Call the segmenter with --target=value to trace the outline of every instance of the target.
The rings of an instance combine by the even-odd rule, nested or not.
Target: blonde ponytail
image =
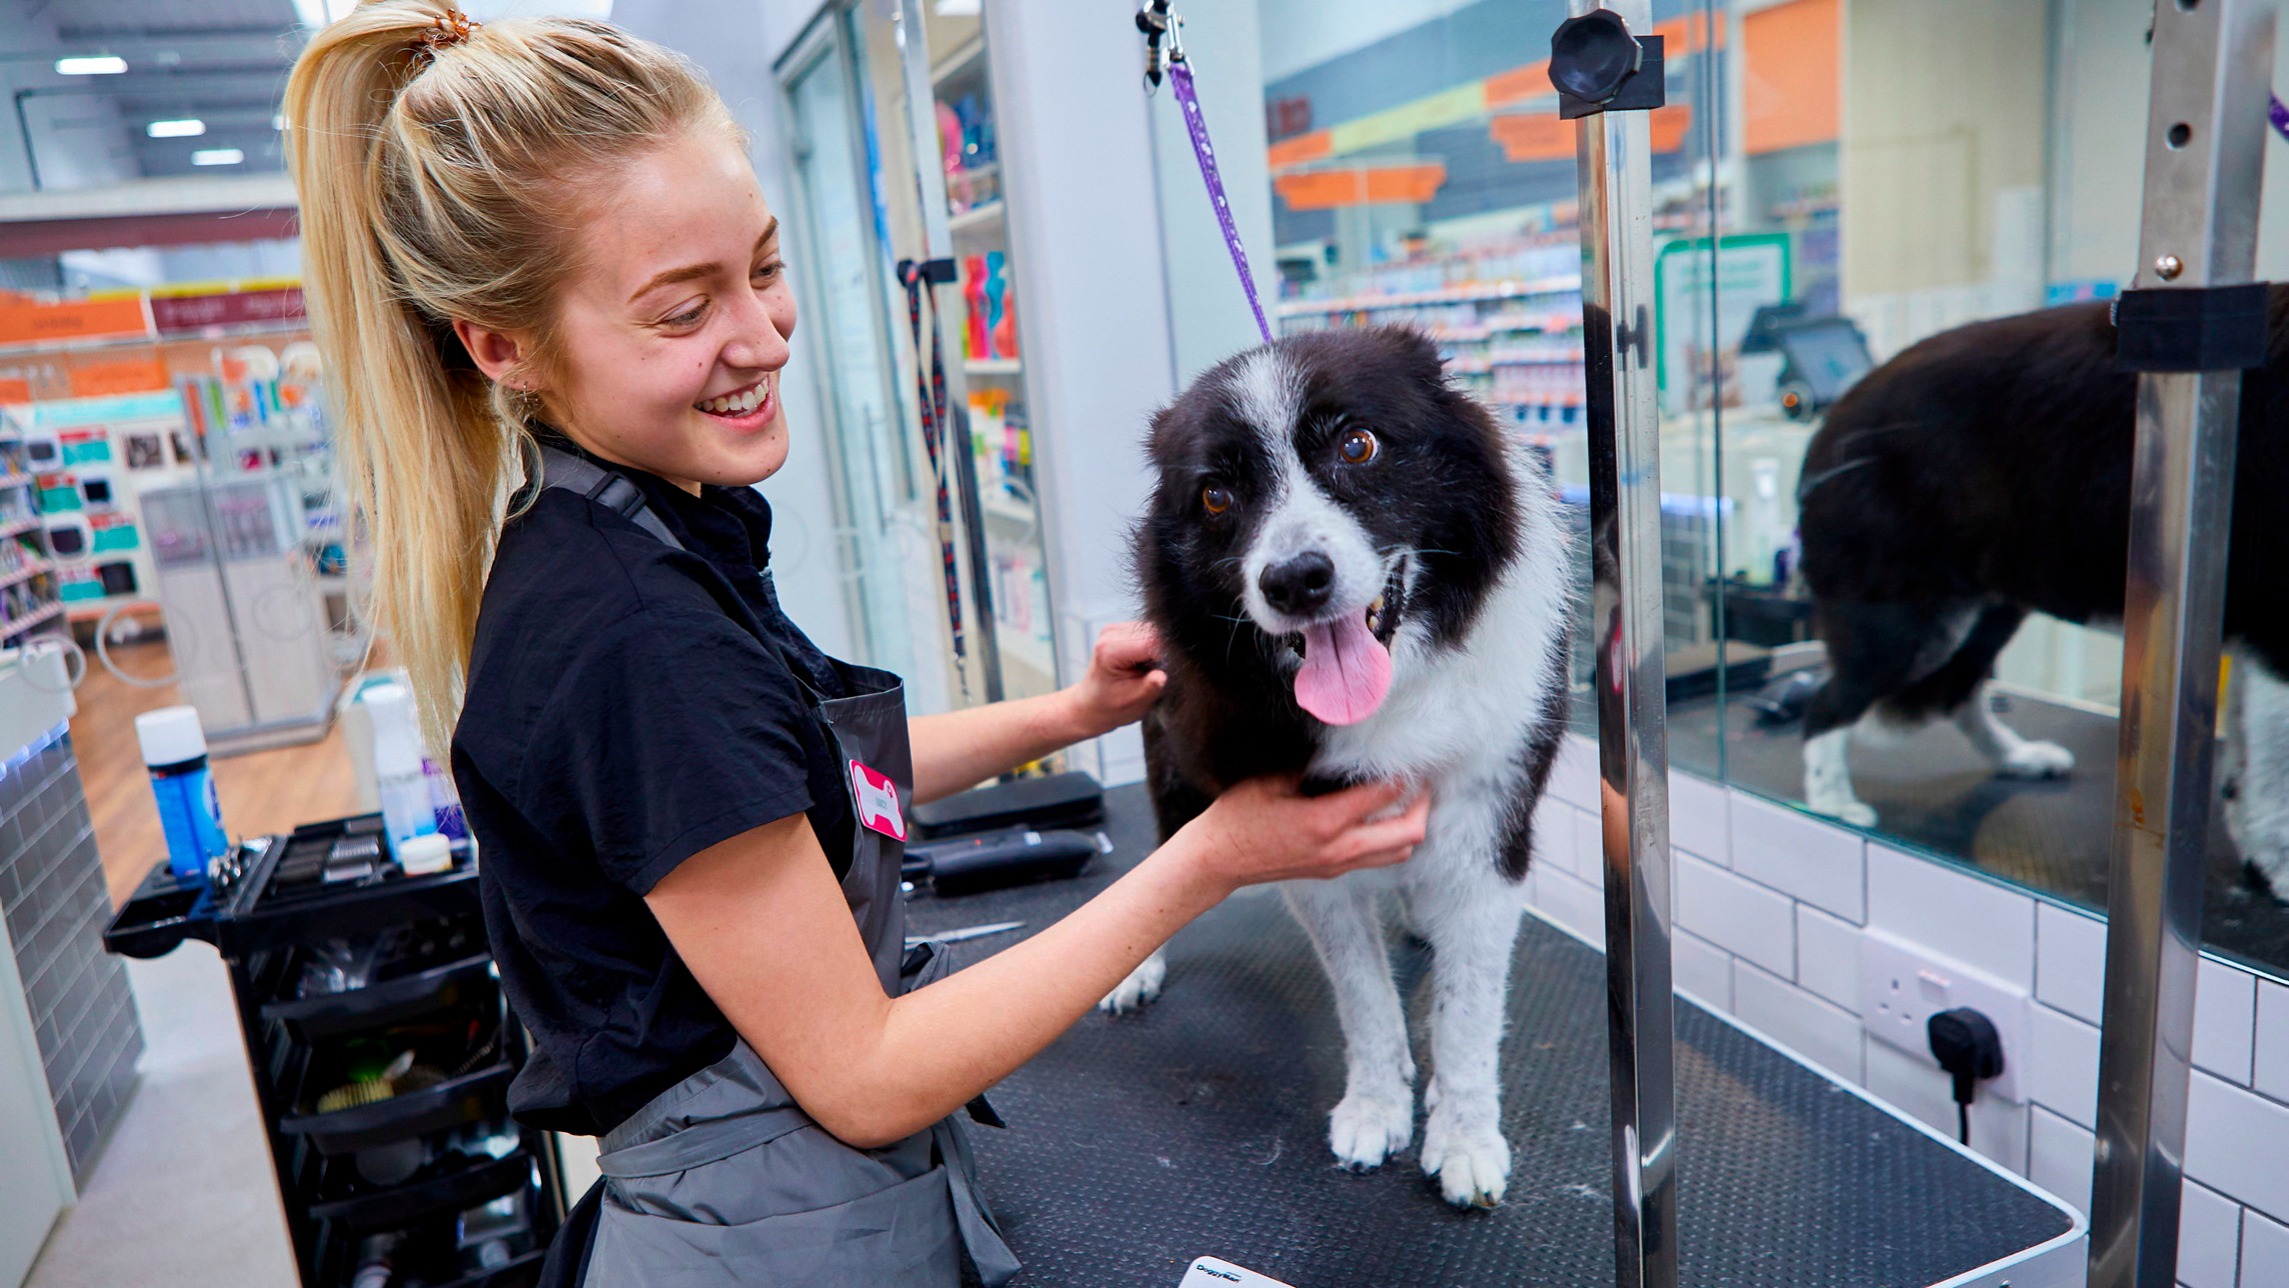
[[[692,129],[737,129],[703,76],[684,58],[597,21],[523,18],[469,26],[465,38],[436,40],[460,15],[435,0],[372,0],[317,33],[293,67],[285,97],[289,168],[299,191],[306,302],[334,394],[342,478],[354,529],[371,561],[371,616],[412,678],[424,735],[435,753],[445,750],[458,712],[482,590],[512,490],[522,478],[531,403],[478,373],[450,329],[454,320],[537,338],[530,366],[547,370],[556,290],[571,265],[579,188],[601,170]]]

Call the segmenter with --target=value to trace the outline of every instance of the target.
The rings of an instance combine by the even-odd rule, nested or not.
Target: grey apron
[[[978,1193],[965,1124],[951,1116],[889,1147],[861,1150],[842,1143],[809,1117],[742,1038],[728,1056],[664,1092],[604,1137],[597,1163],[604,1179],[583,1283],[590,1288],[684,1288],[799,1283],[808,1288],[895,1288],[959,1284],[965,1248],[988,1288],[1006,1284],[1019,1268]],[[842,890],[885,991],[896,996],[944,977],[950,965],[945,949],[929,943],[907,952],[900,863],[903,835],[912,797],[911,753],[900,681],[888,673],[835,661],[849,697],[827,700],[803,685],[836,753],[857,822]],[[680,546],[627,480],[570,454],[545,449],[546,486],[570,488],[607,504],[661,539]]]

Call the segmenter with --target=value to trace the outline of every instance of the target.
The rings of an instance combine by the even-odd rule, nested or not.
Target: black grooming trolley
[[[393,1288],[527,1288],[565,1211],[561,1175],[551,1136],[517,1127],[507,1113],[507,1088],[528,1055],[526,1036],[506,1007],[481,922],[475,862],[461,841],[448,871],[408,878],[389,860],[378,814],[317,823],[235,846],[216,882],[203,889],[183,888],[159,862],[104,935],[107,950],[140,959],[162,956],[190,938],[212,943],[226,963],[301,1281],[308,1288],[387,1283]]]

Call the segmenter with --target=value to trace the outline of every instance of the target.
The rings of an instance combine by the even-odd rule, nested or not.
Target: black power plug
[[[1999,1033],[1992,1021],[1980,1011],[1967,1007],[1936,1013],[1927,1021],[1927,1036],[1930,1048],[1941,1068],[1953,1076],[1953,1097],[1958,1106],[1959,1142],[1968,1146],[1969,1126],[1968,1111],[1975,1098],[1977,1082],[1999,1076],[2004,1071],[2005,1061]]]

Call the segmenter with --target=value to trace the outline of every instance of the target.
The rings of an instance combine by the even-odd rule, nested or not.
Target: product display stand
[[[349,1288],[361,1270],[387,1263],[389,1288],[521,1288],[532,1283],[564,1211],[560,1173],[551,1136],[519,1128],[506,1115],[506,1091],[529,1051],[523,1029],[506,1010],[479,914],[476,864],[461,852],[450,871],[408,879],[386,860],[378,815],[315,824],[239,845],[212,887],[180,887],[161,861],[118,914],[104,938],[110,952],[145,958],[161,956],[191,938],[214,944],[229,972],[294,1254],[304,1288]]]

